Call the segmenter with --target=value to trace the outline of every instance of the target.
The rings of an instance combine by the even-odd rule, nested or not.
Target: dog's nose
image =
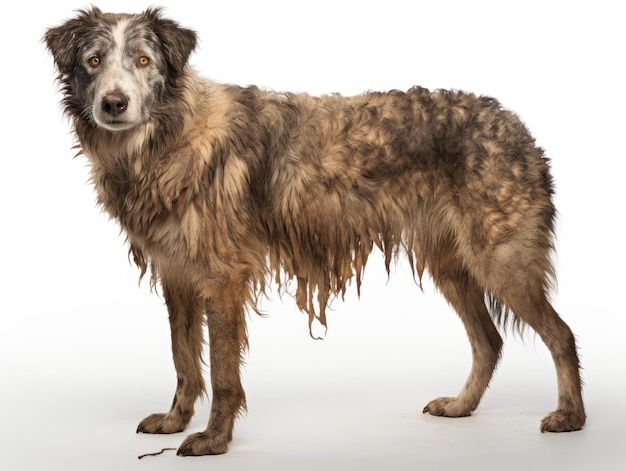
[[[120,93],[112,93],[105,96],[102,101],[102,107],[103,111],[112,116],[116,116],[124,113],[128,106],[128,98],[124,95]]]

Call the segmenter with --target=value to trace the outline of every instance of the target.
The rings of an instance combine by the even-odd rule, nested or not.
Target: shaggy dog
[[[467,417],[478,405],[499,359],[503,342],[493,322],[528,325],[538,333],[552,354],[558,378],[558,407],[541,422],[541,431],[561,432],[581,429],[585,421],[577,353],[573,333],[548,302],[547,293],[554,275],[550,257],[553,246],[553,188],[547,159],[517,116],[501,107],[496,100],[462,92],[430,91],[417,87],[405,92],[369,93],[349,98],[336,95],[317,97],[220,84],[200,78],[186,63],[196,44],[196,34],[163,17],[157,8],[138,14],[106,14],[94,7],[46,33],[44,38],[58,68],[65,110],[71,119],[83,153],[88,157],[99,202],[126,232],[133,257],[144,274],[150,268],[153,283],[160,283],[169,313],[173,355],[178,381],[170,412],[147,416],[139,425],[138,433],[170,433],[183,431],[193,417],[195,400],[206,390],[201,371],[204,323],[208,325],[212,395],[210,419],[205,431],[188,436],[177,452],[182,455],[224,454],[232,437],[234,421],[246,405],[238,367],[247,346],[245,306],[253,307],[271,277],[282,287],[295,278],[297,307],[326,326],[325,310],[331,296],[341,296],[354,277],[359,288],[364,267],[374,247],[383,252],[387,270],[393,257],[405,252],[418,279],[427,269],[436,285],[463,321],[472,347],[473,363],[467,382],[457,396],[436,398],[423,411],[438,416]]]

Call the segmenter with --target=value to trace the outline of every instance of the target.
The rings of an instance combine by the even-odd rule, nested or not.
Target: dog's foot
[[[229,440],[223,437],[213,437],[206,432],[201,432],[192,434],[185,439],[177,451],[177,455],[186,456],[216,455],[226,453]]]
[[[429,402],[423,410],[423,413],[428,413],[435,416],[454,417],[463,417],[471,415],[473,409],[466,403],[457,399],[456,397],[440,397]]]
[[[543,432],[567,432],[579,430],[583,427],[586,417],[584,413],[573,411],[561,410],[557,410],[547,415],[542,421],[540,430]]]
[[[137,429],[137,433],[162,434],[167,434],[181,432],[186,428],[188,421],[183,420],[179,417],[174,416],[171,414],[158,413],[160,414],[153,414],[145,418],[139,425]]]

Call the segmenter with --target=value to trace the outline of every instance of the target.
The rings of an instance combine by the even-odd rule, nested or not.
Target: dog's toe
[[[583,427],[586,418],[584,413],[579,413],[575,411],[557,410],[545,416],[541,423],[541,432],[567,432],[579,430]]]
[[[423,410],[423,413],[428,413],[435,416],[454,417],[463,417],[471,415],[472,409],[468,407],[468,405],[454,397],[440,397],[429,402]]]
[[[216,455],[226,453],[228,446],[228,440],[220,437],[213,437],[209,434],[205,432],[201,432],[192,434],[185,439],[177,451],[177,455],[184,456]]]
[[[170,414],[158,413],[160,414],[153,414],[142,420],[137,429],[137,433],[160,434],[167,434],[181,432],[186,428],[187,423],[183,421],[179,418],[175,417]]]

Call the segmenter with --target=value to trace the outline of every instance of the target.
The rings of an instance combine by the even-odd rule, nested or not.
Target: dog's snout
[[[128,107],[128,97],[123,94],[119,93],[111,93],[104,97],[101,104],[103,111],[112,116],[117,116],[125,112]]]

